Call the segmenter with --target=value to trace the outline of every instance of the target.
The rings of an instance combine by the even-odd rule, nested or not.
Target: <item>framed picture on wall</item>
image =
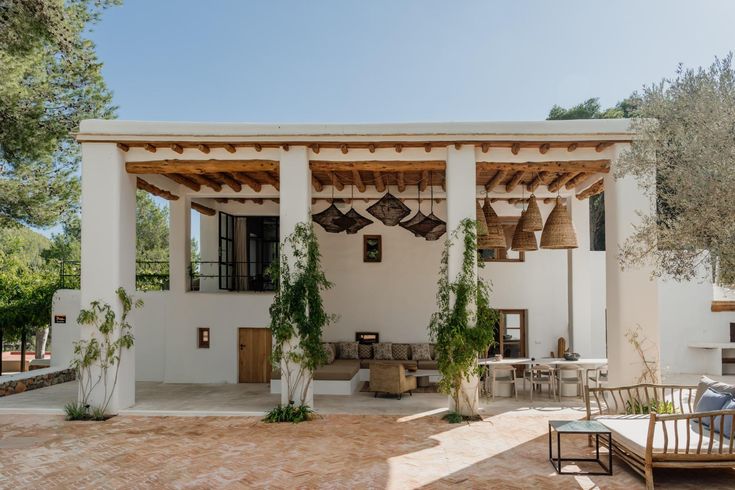
[[[381,235],[364,235],[363,240],[363,261],[375,263],[382,261],[382,239]]]

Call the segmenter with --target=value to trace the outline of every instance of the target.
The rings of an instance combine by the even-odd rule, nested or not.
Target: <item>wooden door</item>
[[[270,359],[272,340],[270,329],[264,328],[239,328],[239,339],[238,347],[239,351],[239,376],[238,378],[240,383],[266,383],[270,381],[270,376],[271,370]]]

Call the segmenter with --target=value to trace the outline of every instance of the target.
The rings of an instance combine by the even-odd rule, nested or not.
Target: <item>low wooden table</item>
[[[606,427],[597,421],[583,420],[570,421],[568,420],[551,420],[549,423],[549,460],[558,474],[589,475],[612,475],[612,438],[611,431]],[[595,449],[596,453],[596,458],[563,458],[561,454],[561,434],[579,434],[594,435],[596,443]],[[566,472],[562,471],[562,461],[593,462],[597,463],[603,470],[599,472],[585,472],[581,471],[577,472]],[[606,466],[600,458],[600,435],[607,435],[608,459]],[[556,431],[557,437],[557,445],[556,458],[553,457],[552,448],[552,431]]]

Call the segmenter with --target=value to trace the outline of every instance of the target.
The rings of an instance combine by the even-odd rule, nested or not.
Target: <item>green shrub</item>
[[[297,406],[293,404],[280,405],[270,410],[263,419],[264,422],[271,423],[287,422],[298,423],[310,420],[315,412],[312,408],[307,405],[301,405]]]
[[[636,399],[631,399],[626,402],[626,414],[648,414],[653,412],[660,414],[672,414],[676,413],[673,403],[668,401],[661,401],[653,400],[646,402]]]
[[[90,416],[89,411],[89,406],[82,403],[74,402],[70,402],[65,405],[64,409],[66,416],[66,420],[70,421],[81,420],[89,420]]]

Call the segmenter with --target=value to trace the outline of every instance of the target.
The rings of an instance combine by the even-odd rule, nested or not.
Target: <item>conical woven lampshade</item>
[[[507,249],[507,244],[505,234],[502,226],[497,215],[493,209],[489,198],[485,198],[483,211],[488,228],[488,234],[483,236],[478,236],[478,249],[489,249],[500,248]]]
[[[573,222],[562,200],[557,198],[556,205],[548,217],[541,236],[541,248],[546,249],[572,249],[578,247],[576,232]]]
[[[476,233],[477,231],[477,236],[484,236],[488,234],[488,226],[486,222],[485,216],[482,207],[476,199],[476,212],[477,228]]]
[[[515,251],[533,251],[538,250],[537,240],[534,232],[523,231],[525,212],[524,210],[516,226],[512,239],[511,249]]]
[[[541,231],[543,228],[543,223],[541,213],[535,196],[531,194],[527,208],[525,213],[523,231]]]

